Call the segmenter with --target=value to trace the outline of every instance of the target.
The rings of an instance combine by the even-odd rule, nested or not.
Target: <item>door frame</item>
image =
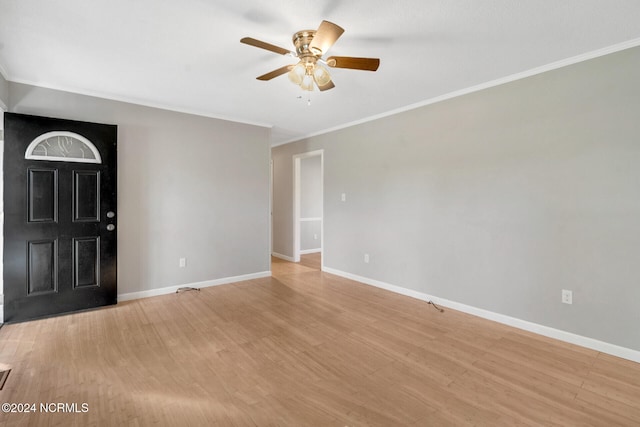
[[[274,193],[273,189],[274,177],[274,167],[273,160],[270,149],[270,170],[269,193],[270,191],[269,198],[269,247],[270,249],[269,256],[273,255],[273,199]],[[269,265],[271,265],[271,260],[269,260]]]
[[[0,130],[3,134],[0,138],[0,323],[4,323],[4,283],[3,281],[4,275],[3,271],[4,267],[4,257],[3,253],[4,247],[4,185],[3,181],[4,179],[4,164],[3,160],[4,152],[4,113],[6,110],[4,105],[0,99]]]
[[[293,157],[293,233],[293,262],[300,262],[300,227],[301,181],[301,160],[309,157],[320,156],[320,175],[321,197],[322,210],[321,231],[320,230],[321,238],[320,252],[323,254],[324,248],[324,149],[322,149],[295,155]]]

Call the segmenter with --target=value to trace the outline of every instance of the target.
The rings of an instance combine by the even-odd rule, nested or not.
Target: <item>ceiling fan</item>
[[[288,73],[290,81],[300,86],[303,90],[312,91],[315,83],[320,91],[330,90],[335,86],[328,71],[323,65],[335,68],[341,68],[372,71],[378,70],[380,62],[379,58],[368,58],[337,56],[331,56],[325,59],[321,58],[344,32],[343,28],[324,19],[317,30],[304,30],[296,32],[292,38],[295,48],[295,52],[249,37],[241,38],[241,43],[264,49],[283,55],[288,55],[299,58],[299,63],[282,67],[260,76],[256,79],[267,81],[283,74]]]

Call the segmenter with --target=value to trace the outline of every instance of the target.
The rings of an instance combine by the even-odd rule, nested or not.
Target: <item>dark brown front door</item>
[[[4,318],[5,322],[15,322],[98,307],[116,303],[117,288],[116,261],[116,152],[117,126],[5,113],[4,186]]]

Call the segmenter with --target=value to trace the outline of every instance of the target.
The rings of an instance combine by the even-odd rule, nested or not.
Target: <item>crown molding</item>
[[[300,137],[272,144],[272,147],[275,147],[295,142],[343,129],[405,112],[468,94],[530,77],[536,75],[600,57],[635,47],[640,46],[640,38],[636,38],[628,41],[578,55],[538,67],[466,88],[422,101],[365,118],[343,124],[316,132],[306,134]]]
[[[204,117],[232,122],[260,127],[267,128],[273,128],[271,124],[246,120],[235,117],[214,114],[194,109],[184,108],[180,108],[166,104],[145,101],[125,96],[117,96],[105,94],[98,91],[72,89],[64,86],[49,84],[45,82],[34,82],[27,79],[12,79],[11,82],[20,84],[24,84],[38,87],[48,89],[66,92],[79,95],[87,96],[152,108]]]

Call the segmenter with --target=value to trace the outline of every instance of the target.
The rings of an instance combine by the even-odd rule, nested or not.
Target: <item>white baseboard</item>
[[[295,262],[294,258],[286,255],[281,254],[274,252],[272,252],[272,256],[288,261],[293,262]]]
[[[425,301],[432,301],[439,305],[517,328],[555,339],[584,347],[604,353],[640,363],[640,351],[635,350],[557,329],[475,307],[433,296],[420,292],[364,277],[323,266],[322,271],[352,280],[414,298]]]
[[[303,255],[307,254],[318,253],[322,251],[322,249],[321,248],[318,248],[314,249],[300,250],[300,254]]]
[[[271,270],[262,272],[224,278],[207,281],[185,284],[178,285],[142,291],[120,294],[118,294],[117,299],[118,302],[150,297],[173,293],[175,293],[178,288],[185,287],[202,288],[227,284],[266,277],[271,277]]]

